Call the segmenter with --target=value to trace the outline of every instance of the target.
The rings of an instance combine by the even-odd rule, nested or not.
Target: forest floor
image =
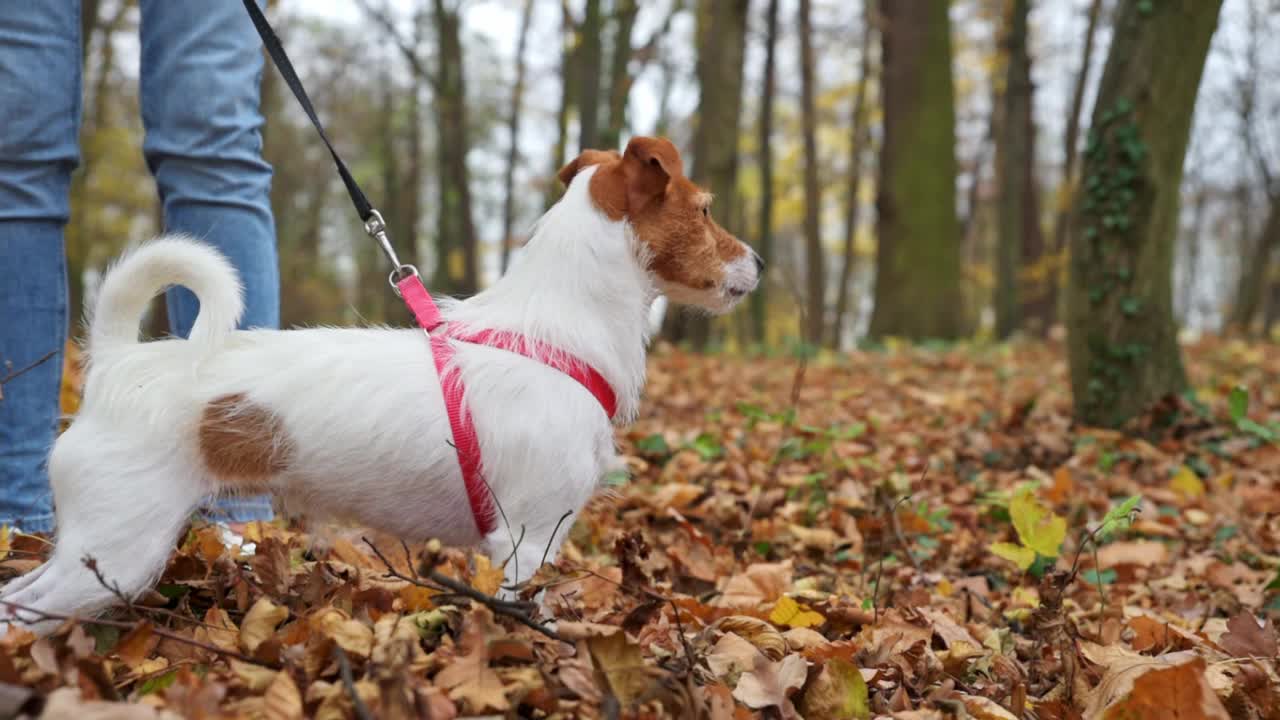
[[[54,717],[380,717],[461,717],[898,718],[1280,718],[1276,620],[1280,617],[1280,353],[1274,347],[1208,339],[1186,349],[1195,398],[1171,400],[1134,424],[1129,435],[1072,426],[1063,348],[1034,344],[926,350],[901,348],[814,360],[705,357],[667,351],[653,357],[642,418],[618,434],[633,476],[588,506],[556,564],[542,567],[534,584],[559,622],[545,633],[520,622],[525,605],[475,600],[497,590],[502,573],[461,550],[403,547],[391,539],[373,538],[380,560],[354,531],[252,525],[253,555],[224,547],[215,528],[196,525],[177,549],[157,590],[104,622],[69,623],[49,639],[14,632],[0,642],[0,718],[22,707]],[[36,538],[0,536],[0,579],[34,566],[46,547]]]

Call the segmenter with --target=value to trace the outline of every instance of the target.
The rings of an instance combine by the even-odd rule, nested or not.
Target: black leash
[[[410,274],[417,275],[417,270],[411,265],[402,264],[395,252],[386,233],[386,225],[381,215],[371,204],[330,141],[316,112],[280,40],[255,0],[242,0],[268,54],[293,94],[300,104],[329,151],[352,202],[364,225],[365,231],[378,242],[395,269],[391,272],[391,284],[395,289],[397,281]]]

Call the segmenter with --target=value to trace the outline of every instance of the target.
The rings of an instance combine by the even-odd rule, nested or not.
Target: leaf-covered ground
[[[557,625],[544,633],[511,617],[532,611],[525,604],[477,599],[497,592],[502,573],[463,551],[370,538],[386,559],[377,558],[355,530],[251,525],[252,555],[225,547],[216,528],[195,525],[178,548],[157,591],[101,623],[70,623],[49,639],[13,633],[0,642],[0,716],[21,711],[55,717],[451,717],[908,718],[1279,718],[1280,696],[1276,620],[1280,612],[1280,354],[1274,348],[1210,340],[1186,349],[1196,397],[1171,400],[1134,424],[1129,435],[1072,426],[1062,348],[1030,345],[944,350],[894,350],[812,360],[802,371],[794,358],[744,360],[663,352],[653,358],[643,418],[619,436],[633,476],[588,507],[556,565],[543,567],[525,598],[538,591]],[[0,579],[32,567],[46,548],[37,538],[0,538]]]

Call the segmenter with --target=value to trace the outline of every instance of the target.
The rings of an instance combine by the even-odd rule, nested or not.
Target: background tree
[[[1077,168],[1081,118],[1084,110],[1084,101],[1092,64],[1098,25],[1104,0],[1091,0],[1088,12],[1079,67],[1074,80],[1062,145],[1064,156],[1061,179],[1057,195],[1054,201],[1055,213],[1050,250],[1052,266],[1047,279],[1049,283],[1047,305],[1055,321],[1060,310],[1060,289],[1064,276],[1067,235],[1070,213],[1078,183]]]
[[[696,68],[699,97],[692,153],[692,179],[708,188],[715,197],[712,212],[730,232],[740,233],[736,225],[738,196],[739,122],[742,111],[742,86],[749,0],[698,0],[696,23],[698,55]],[[691,342],[695,347],[704,347],[709,339],[710,321],[706,316],[682,312],[668,313],[664,332],[671,340]]]
[[[1172,260],[1183,166],[1198,88],[1222,0],[1120,0],[1114,23],[1114,38],[1098,91],[1083,166],[1084,187],[1074,206],[1068,300],[1069,353],[1075,414],[1081,422],[1116,428],[1165,396],[1183,391],[1187,385],[1172,313]]]
[[[772,269],[774,261],[773,234],[773,138],[776,49],[778,30],[778,0],[768,0],[765,29],[765,56],[758,125],[760,189],[757,250],[764,262],[767,271]],[[763,344],[767,341],[767,314],[770,285],[767,275],[751,298],[754,341]]]
[[[802,132],[805,164],[804,175],[804,209],[805,263],[806,337],[811,344],[821,343],[825,327],[825,281],[820,219],[823,196],[819,180],[819,164],[816,136],[816,113],[814,95],[814,62],[812,44],[812,28],[810,0],[800,0],[798,12],[799,43],[801,76],[801,96]]]
[[[881,0],[882,30],[882,97],[884,116],[877,201],[879,246],[871,336],[899,335],[910,338],[955,338],[961,334],[959,235],[956,212],[955,110],[951,63],[951,29],[947,3],[924,0]]]
[[[1043,331],[1051,320],[1050,305],[1045,281],[1049,273],[1044,261],[1044,243],[1040,223],[1040,207],[1035,168],[1035,121],[1033,115],[1034,88],[1031,77],[1031,60],[1028,49],[1028,18],[1031,7],[1030,0],[1012,0],[1007,9],[1004,38],[1006,69],[1002,101],[1002,120],[996,144],[997,172],[999,187],[998,217],[997,284],[995,299],[997,337],[1006,338],[1025,324],[1033,329]]]
[[[860,62],[849,124],[849,151],[844,208],[844,228],[842,264],[836,290],[836,303],[828,342],[832,349],[839,349],[851,297],[856,296],[858,288],[851,287],[857,258],[855,248],[864,173],[863,158],[870,140],[867,100],[872,79],[872,46],[874,38],[872,0],[864,0],[863,28],[859,45]]]

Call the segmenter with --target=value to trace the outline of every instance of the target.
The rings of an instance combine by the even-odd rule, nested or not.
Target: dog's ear
[[[603,151],[599,150],[585,150],[577,157],[564,166],[558,173],[559,179],[567,188],[575,176],[582,170],[594,165],[611,163],[618,160],[621,156],[616,150]]]
[[[622,166],[626,177],[627,211],[634,216],[650,203],[663,196],[672,177],[683,176],[683,163],[674,145],[667,138],[636,137],[630,141],[623,156]]]

